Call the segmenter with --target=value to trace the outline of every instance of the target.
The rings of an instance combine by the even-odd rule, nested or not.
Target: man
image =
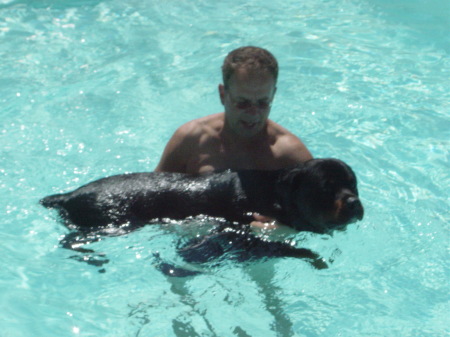
[[[242,169],[274,170],[289,167],[312,158],[311,154],[301,140],[283,127],[268,118],[276,90],[276,85],[278,74],[278,62],[271,53],[264,49],[252,46],[239,48],[230,52],[225,59],[222,67],[223,83],[219,85],[219,95],[225,111],[190,121],[178,128],[166,146],[161,159],[155,171],[179,172],[184,173],[197,173],[218,170],[231,169],[235,170]],[[277,227],[273,219],[258,214],[254,214],[255,221],[251,224],[256,227]]]
[[[219,95],[225,111],[190,121],[178,128],[166,146],[161,159],[155,171],[195,173],[227,169],[247,169],[274,170],[291,166],[312,158],[311,154],[301,140],[283,127],[268,118],[276,90],[276,85],[278,73],[278,64],[273,55],[265,49],[254,47],[241,47],[231,52],[225,59],[222,67],[223,83],[219,85]]]

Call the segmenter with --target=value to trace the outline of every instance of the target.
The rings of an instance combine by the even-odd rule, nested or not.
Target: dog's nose
[[[346,200],[346,201],[349,208],[352,209],[356,208],[358,203],[360,203],[358,198],[354,196],[350,197]]]
[[[352,211],[354,215],[358,220],[362,220],[364,214],[364,210],[361,202],[358,197],[354,196],[350,196],[346,201],[346,202],[348,209]]]

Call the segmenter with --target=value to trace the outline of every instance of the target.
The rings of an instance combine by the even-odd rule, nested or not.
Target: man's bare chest
[[[196,156],[191,158],[188,164],[188,172],[197,172],[218,171],[228,169],[236,170],[249,169],[260,169],[262,170],[273,169],[275,163],[273,161],[273,156],[268,155],[267,153],[256,151],[251,151],[247,152],[239,151],[230,152],[217,150],[210,152],[200,153]]]

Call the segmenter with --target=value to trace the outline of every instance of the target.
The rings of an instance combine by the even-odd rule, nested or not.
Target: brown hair
[[[234,72],[240,68],[255,70],[267,71],[273,75],[276,83],[278,75],[278,63],[274,56],[268,51],[262,48],[251,46],[247,46],[238,48],[230,52],[226,57],[222,66],[223,85],[228,89],[228,82]]]

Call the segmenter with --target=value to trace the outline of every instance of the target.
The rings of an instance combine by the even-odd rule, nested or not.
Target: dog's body
[[[133,229],[159,219],[181,219],[202,214],[214,217],[220,217],[232,222],[249,223],[252,219],[251,214],[257,212],[276,219],[280,222],[297,230],[324,233],[363,218],[363,208],[358,196],[355,175],[349,166],[336,159],[313,159],[297,167],[275,171],[257,171],[253,170],[233,171],[195,175],[156,172],[148,173],[138,173],[112,176],[89,183],[72,192],[49,196],[40,201],[45,207],[56,208],[67,222],[79,228],[88,230],[109,225],[117,226],[128,223]]]
[[[313,159],[297,167],[276,171],[232,171],[195,175],[175,173],[138,173],[112,176],[89,183],[72,192],[49,196],[40,201],[44,206],[57,209],[69,227],[76,229],[61,240],[61,246],[87,255],[73,258],[99,267],[109,261],[103,256],[96,256],[92,250],[83,248],[85,244],[99,240],[103,236],[114,236],[124,234],[144,225],[163,222],[167,219],[182,219],[193,216],[202,215],[218,218],[209,234],[189,240],[177,250],[187,263],[203,263],[219,257],[225,254],[239,261],[269,257],[294,257],[306,259],[317,269],[326,268],[327,264],[319,255],[307,249],[299,248],[284,242],[271,242],[253,235],[247,225],[253,220],[252,213],[257,212],[270,217],[299,231],[327,233],[363,218],[363,208],[358,196],[355,176],[351,168],[341,161],[334,159]],[[157,256],[156,261],[159,269],[168,276],[191,276],[199,273],[164,262]]]

